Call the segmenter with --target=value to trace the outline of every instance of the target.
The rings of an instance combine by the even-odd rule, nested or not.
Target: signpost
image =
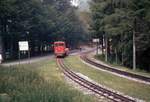
[[[94,44],[95,43],[98,43],[99,41],[99,39],[97,38],[95,39],[93,39]]]
[[[28,51],[29,50],[28,41],[19,41],[19,51]]]
[[[20,41],[18,42],[19,46],[19,65],[20,63],[20,51],[28,51],[28,59],[30,59],[30,53],[28,41]]]
[[[94,40],[93,38],[93,43],[96,43],[97,48],[96,51],[96,56],[98,53],[98,43],[101,41],[97,38],[95,38]]]

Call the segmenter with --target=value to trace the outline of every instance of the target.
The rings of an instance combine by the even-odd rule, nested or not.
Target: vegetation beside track
[[[18,66],[7,67],[0,67],[0,102],[46,102],[93,102],[96,100],[92,97],[83,95],[82,93],[78,91],[67,85],[64,81],[64,79],[61,72],[60,71],[57,66],[55,60],[51,60],[53,61],[44,61],[31,64],[27,64]]]
[[[120,69],[124,71],[127,71],[128,72],[137,74],[150,77],[150,73],[144,70],[142,70],[138,68],[134,70],[130,68],[125,67],[115,63],[116,62],[105,62],[105,58],[104,55],[95,55],[94,58],[103,62],[104,63],[116,68]]]
[[[94,80],[99,83],[103,85],[113,89],[124,93],[130,96],[138,98],[144,100],[149,101],[150,99],[150,85],[143,84],[133,81],[123,78],[117,76],[109,73],[105,72],[92,68],[89,66],[81,62],[79,57],[72,56],[65,58],[65,63],[70,66],[71,69],[75,71],[83,74],[87,76],[93,80]]]

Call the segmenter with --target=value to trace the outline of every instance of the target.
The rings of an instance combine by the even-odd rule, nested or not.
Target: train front
[[[56,41],[58,42],[54,42],[54,52],[56,57],[63,57],[67,55],[66,49],[66,45],[65,42],[61,41]]]

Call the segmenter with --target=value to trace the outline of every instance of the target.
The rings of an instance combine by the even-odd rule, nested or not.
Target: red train
[[[67,55],[68,55],[69,50],[66,46],[66,43],[62,41],[56,41],[58,42],[54,42],[54,52],[56,57],[63,57]]]

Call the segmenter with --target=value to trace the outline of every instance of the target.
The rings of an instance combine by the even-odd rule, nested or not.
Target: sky
[[[71,4],[76,7],[78,7],[80,11],[89,11],[89,2],[92,0],[71,0]]]

